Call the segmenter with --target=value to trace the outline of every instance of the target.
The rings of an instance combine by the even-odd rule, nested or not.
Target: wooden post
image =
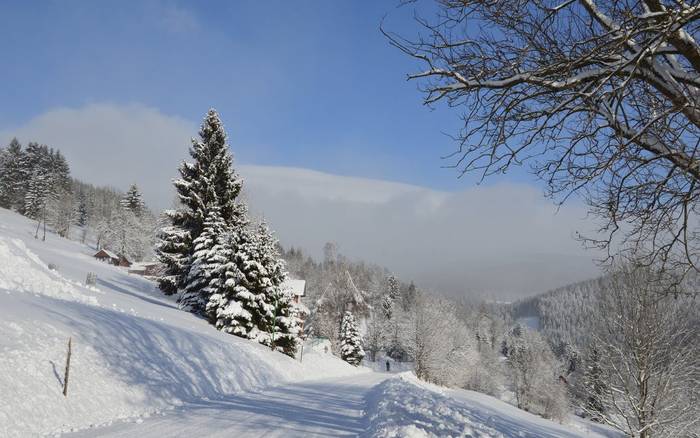
[[[69,338],[66,364],[64,376],[64,381],[63,394],[66,398],[67,396],[67,392],[69,376],[70,361],[71,357],[72,347],[72,337]]]

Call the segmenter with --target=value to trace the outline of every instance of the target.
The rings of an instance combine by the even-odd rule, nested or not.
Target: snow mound
[[[87,304],[98,305],[95,297],[86,295],[78,290],[65,279],[55,272],[50,270],[35,254],[28,249],[22,240],[7,238],[0,235],[0,290],[22,292],[48,296],[54,298],[81,302]]]
[[[436,437],[507,438],[513,437],[526,438],[613,438],[623,438],[620,434],[603,426],[592,423],[571,419],[570,424],[562,425],[521,410],[502,401],[478,392],[443,388],[421,381],[413,373],[403,373],[384,381],[373,389],[367,397],[368,422],[367,437],[393,438],[406,437]]]
[[[491,437],[496,437],[500,438],[506,435],[487,425],[473,421],[465,410],[443,395],[418,386],[409,380],[406,374],[401,374],[396,377],[388,379],[375,387],[368,397],[368,411],[372,413],[369,419],[368,437],[388,438],[411,437],[470,437],[474,438]]]

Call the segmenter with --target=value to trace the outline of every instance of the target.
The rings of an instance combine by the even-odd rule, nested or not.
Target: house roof
[[[102,253],[108,257],[114,259],[119,259],[119,257],[110,251],[105,249],[100,249],[94,256],[96,257]]]
[[[282,283],[282,288],[291,291],[293,295],[302,297],[305,296],[306,280],[288,279]]]

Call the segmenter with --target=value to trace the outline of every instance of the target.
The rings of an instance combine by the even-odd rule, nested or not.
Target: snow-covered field
[[[302,363],[258,345],[217,331],[202,320],[177,309],[173,299],[160,294],[151,281],[93,259],[90,247],[49,234],[45,243],[33,238],[34,223],[18,215],[0,208],[0,437],[32,437],[75,432],[76,436],[166,437],[177,436],[382,436],[563,437],[605,436],[591,424],[576,422],[563,426],[521,411],[494,398],[466,391],[449,391],[421,383],[406,373],[397,376],[350,366],[324,351],[323,346],[306,346]],[[67,398],[61,394],[68,337],[74,340]],[[94,288],[83,285],[88,272],[94,272],[98,279]]]

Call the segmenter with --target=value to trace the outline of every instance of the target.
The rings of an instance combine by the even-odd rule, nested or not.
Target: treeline
[[[67,236],[71,223],[71,209],[67,206],[71,193],[70,169],[64,157],[59,151],[31,141],[24,149],[15,137],[6,148],[0,150],[0,207],[12,209],[39,222],[45,222],[50,221],[60,235]]]
[[[6,148],[0,148],[0,207],[10,209],[37,221],[35,237],[45,239],[47,226],[62,237],[79,239],[84,243],[94,243],[96,247],[110,249],[134,261],[142,260],[151,254],[156,218],[146,206],[137,185],[132,185],[126,194],[112,188],[96,187],[70,177],[70,165],[59,150],[30,141],[25,148],[14,138]]]

